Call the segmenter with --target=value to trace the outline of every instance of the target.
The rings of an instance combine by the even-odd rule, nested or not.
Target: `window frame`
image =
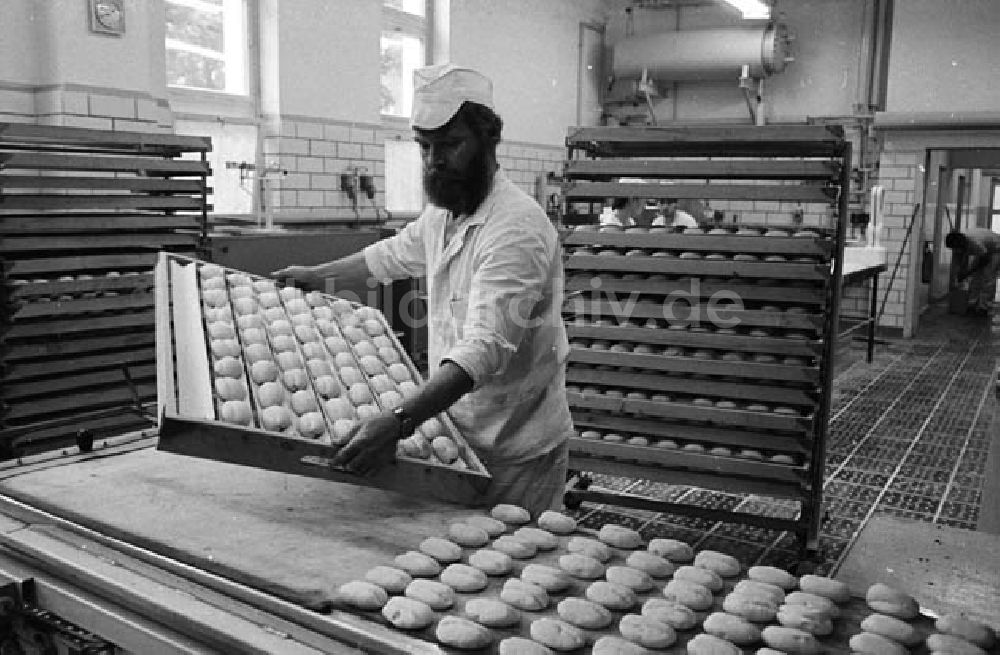
[[[381,27],[379,32],[380,52],[381,57],[381,38],[385,32],[396,32],[421,39],[423,44],[423,66],[427,65],[432,61],[433,47],[433,22],[434,0],[422,0],[424,5],[424,15],[420,16],[388,6],[383,0],[381,10]],[[379,106],[379,112],[382,123],[387,126],[396,127],[409,127],[410,115],[401,115],[384,113]],[[381,86],[381,69],[379,75],[379,83]]]

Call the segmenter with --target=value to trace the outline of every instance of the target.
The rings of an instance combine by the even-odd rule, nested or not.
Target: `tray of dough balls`
[[[160,413],[160,449],[239,464],[435,496],[448,501],[466,502],[488,483],[490,475],[446,414],[441,414],[420,425],[414,435],[398,443],[396,461],[365,479],[329,464],[360,423],[396,406],[419,390],[423,380],[379,310],[329,295],[276,284],[273,280],[164,252],[157,266],[157,370]]]
[[[363,578],[343,584],[336,593],[338,607],[454,651],[507,655],[688,653],[699,655],[857,653],[879,655],[931,652],[930,645],[962,639],[974,648],[991,647],[995,636],[989,628],[955,616],[932,623],[910,595],[880,583],[872,585],[865,599],[854,598],[844,582],[818,575],[797,576],[770,565],[744,568],[736,558],[718,551],[696,550],[683,541],[656,537],[646,542],[636,530],[608,523],[596,532],[579,528],[574,518],[548,510],[533,521],[526,510],[512,505],[500,505],[449,525],[448,534],[403,546],[395,558],[367,571]],[[980,653],[984,650],[935,650],[939,652]]]

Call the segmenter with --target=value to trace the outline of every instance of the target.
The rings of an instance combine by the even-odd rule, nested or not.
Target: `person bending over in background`
[[[946,236],[945,245],[954,251],[954,256],[960,259],[960,272],[958,278],[960,282],[970,277],[968,313],[984,316],[988,313],[996,293],[998,271],[1000,273],[1000,235],[986,228],[969,228],[962,232],[951,232]]]
[[[565,391],[565,365],[569,347],[561,315],[563,275],[558,234],[539,204],[508,179],[498,165],[496,150],[501,137],[502,121],[494,112],[491,80],[471,69],[445,64],[415,70],[415,92],[411,123],[422,154],[424,188],[430,202],[418,218],[396,234],[347,257],[313,267],[291,266],[272,274],[320,289],[328,279],[363,280],[370,275],[383,282],[426,275],[428,292],[430,378],[420,391],[397,407],[361,424],[332,462],[358,474],[369,474],[394,459],[397,441],[410,435],[423,422],[446,409],[493,477],[490,489],[474,502],[485,506],[507,501],[525,507],[535,515],[546,509],[561,507],[568,462],[568,440],[573,428]]]
[[[621,197],[614,199],[611,206],[613,211],[612,214],[606,216],[602,215],[600,222],[600,226],[616,226],[625,228],[638,226],[642,224],[642,215],[645,205],[645,200],[641,198],[627,198]]]
[[[661,204],[660,208],[661,214],[656,217],[653,222],[654,226],[669,226],[675,228],[698,228],[699,225],[696,219],[689,213],[678,207],[678,201],[673,198],[665,198]]]

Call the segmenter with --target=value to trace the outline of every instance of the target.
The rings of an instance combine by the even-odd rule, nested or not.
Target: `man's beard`
[[[456,215],[470,215],[476,211],[488,194],[492,180],[492,171],[488,168],[485,148],[481,148],[464,172],[424,170],[423,187],[431,203],[449,211]]]

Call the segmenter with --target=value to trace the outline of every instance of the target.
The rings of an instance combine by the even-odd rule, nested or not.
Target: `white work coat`
[[[363,252],[371,274],[382,282],[409,277],[428,277],[429,357],[431,375],[444,359],[456,363],[472,378],[475,387],[447,412],[484,462],[514,463],[545,454],[566,440],[573,429],[565,392],[565,363],[569,349],[561,311],[564,279],[558,234],[540,206],[498,170],[487,197],[473,215],[454,219],[448,211],[431,205],[397,234],[367,247]]]

